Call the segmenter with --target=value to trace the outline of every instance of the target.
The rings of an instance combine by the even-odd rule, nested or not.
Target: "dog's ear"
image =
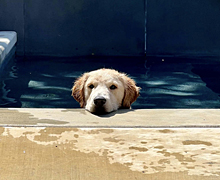
[[[85,107],[86,104],[84,94],[84,85],[87,80],[89,76],[88,73],[84,73],[83,75],[76,80],[72,89],[72,95],[76,101],[78,101],[80,103],[80,107]]]
[[[139,92],[140,88],[136,86],[135,81],[125,75],[124,74],[123,81],[124,79],[125,89],[124,98],[122,104],[122,108],[130,108],[131,104],[135,101],[136,101],[137,97],[139,96]]]

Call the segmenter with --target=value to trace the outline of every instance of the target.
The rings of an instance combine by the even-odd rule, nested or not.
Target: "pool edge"
[[[0,108],[1,117],[0,118],[0,126],[5,127],[69,127],[102,128],[220,128],[220,109],[149,109],[127,110],[119,110],[103,116],[98,116],[94,115],[89,112],[82,109],[57,109],[35,108]]]

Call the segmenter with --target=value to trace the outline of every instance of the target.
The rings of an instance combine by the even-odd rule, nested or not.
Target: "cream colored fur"
[[[72,95],[80,104],[80,106],[93,113],[97,114],[102,113],[106,113],[114,111],[120,108],[130,108],[131,104],[136,100],[139,95],[139,90],[140,88],[136,86],[135,81],[130,78],[125,74],[112,69],[101,69],[93,71],[86,73],[84,73],[81,77],[76,80],[72,89]],[[97,97],[101,97],[106,101],[101,108],[97,108],[97,107],[94,101]]]

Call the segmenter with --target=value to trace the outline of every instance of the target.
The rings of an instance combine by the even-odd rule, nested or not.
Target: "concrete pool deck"
[[[2,179],[12,179],[16,180],[31,179],[59,179],[106,180],[137,179],[141,180],[146,179],[173,180],[215,180],[219,179],[220,171],[220,153],[219,149],[220,125],[220,109],[155,109],[121,110],[101,117],[91,114],[83,109],[45,109],[23,108],[4,108],[0,110],[1,115],[0,120],[0,155],[1,161],[0,166]]]
[[[74,127],[103,128],[155,128],[172,128],[179,127],[185,128],[196,127],[200,128],[205,127],[211,127],[220,128],[220,109],[155,109],[123,110],[119,110],[115,112],[105,115],[99,116],[94,115],[87,111],[83,109],[64,109],[30,108],[0,108],[1,117],[0,118],[0,126],[7,127],[60,127]]]
[[[13,31],[0,31],[0,67],[1,67],[4,61],[10,53],[11,51],[15,45],[17,41],[17,33]]]

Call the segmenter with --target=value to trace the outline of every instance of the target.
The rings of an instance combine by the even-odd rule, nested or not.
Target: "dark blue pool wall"
[[[218,0],[154,0],[140,0],[136,1],[130,0],[125,1],[119,0],[106,0],[102,1],[96,0],[91,1],[73,0],[52,0],[48,1],[42,0],[17,0],[15,1],[1,0],[0,5],[0,30],[13,30],[18,33],[17,54],[22,55],[43,56],[41,55],[56,56],[78,56],[91,55],[116,56],[144,56],[145,52],[149,55],[209,56],[220,57],[220,1]]]

